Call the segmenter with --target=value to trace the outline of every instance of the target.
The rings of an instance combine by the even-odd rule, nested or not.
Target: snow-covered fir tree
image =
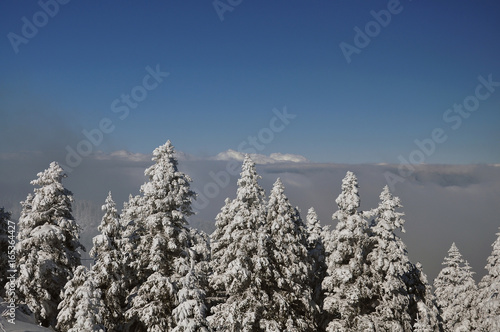
[[[366,257],[370,268],[373,282],[373,300],[375,304],[375,310],[371,315],[376,330],[389,331],[412,331],[412,322],[409,313],[409,297],[403,277],[411,270],[411,264],[407,256],[406,247],[401,239],[395,234],[396,229],[404,232],[403,223],[404,225],[403,213],[395,211],[402,207],[398,197],[394,197],[390,192],[386,185],[380,195],[380,202],[378,208],[372,210],[373,222],[371,229],[373,242],[370,252]]]
[[[372,300],[374,283],[371,279],[370,272],[366,264],[367,247],[369,246],[368,229],[367,222],[358,210],[360,203],[357,178],[352,172],[348,172],[342,182],[342,190],[336,201],[338,209],[333,215],[333,219],[338,221],[337,225],[326,242],[327,258],[327,274],[322,284],[325,294],[323,308],[327,323],[326,331],[360,331],[373,329],[373,324],[369,315],[374,309]]]
[[[175,308],[174,307],[172,314],[176,325],[172,332],[207,332],[211,331],[207,319],[206,321],[207,309],[205,302],[206,292],[202,289],[200,281],[196,273],[196,254],[192,249],[190,252],[191,266],[187,275],[180,279],[180,289],[177,294],[178,294],[179,305]]]
[[[210,257],[209,266],[211,274],[209,276],[209,287],[210,305],[216,305],[226,301],[228,296],[227,291],[226,293],[225,273],[231,261],[227,261],[226,250],[228,247],[232,245],[230,230],[235,227],[232,224],[236,212],[232,210],[232,200],[226,197],[224,206],[221,208],[221,212],[216,215],[215,222],[215,229],[210,238]]]
[[[472,277],[472,272],[470,267],[463,258],[454,242],[448,252],[448,256],[444,260],[443,265],[446,265],[440,272],[434,281],[435,293],[437,303],[443,323],[443,329],[445,332],[466,331],[474,331],[476,328],[475,324],[477,315],[475,303],[477,295],[477,288],[475,282]]]
[[[308,211],[306,218],[307,234],[306,242],[309,256],[312,261],[311,273],[309,281],[313,296],[313,300],[321,309],[323,300],[321,284],[326,274],[325,247],[324,241],[325,229],[321,227],[317,214],[314,208],[312,206]],[[322,315],[320,310],[317,311],[316,320],[319,326]]]
[[[190,254],[191,259],[194,259],[194,267],[192,273],[195,274],[197,283],[199,284],[199,288],[206,292],[205,296],[208,297],[209,285],[208,278],[210,274],[210,259],[211,255],[210,242],[210,236],[203,231],[192,228],[190,230]]]
[[[8,225],[11,215],[8,211],[7,213],[3,207],[0,210],[0,295],[2,298],[5,293],[5,289],[4,288],[8,280],[7,277],[7,271],[9,268],[8,264],[9,260],[8,258],[9,238],[9,229]]]
[[[102,300],[107,309],[108,316],[104,317],[105,326],[107,330],[111,331],[119,329],[119,325],[123,323],[124,319],[122,311],[126,298],[126,293],[124,285],[124,270],[122,254],[120,250],[121,226],[115,203],[110,192],[107,197],[102,209],[105,213],[98,228],[101,234],[97,235],[93,240],[93,247],[90,254],[95,260],[92,270],[95,284],[100,291],[102,296]]]
[[[113,330],[107,330],[105,326],[105,320],[111,316],[107,307],[102,299],[102,291],[98,287],[95,273],[80,265],[76,270],[72,279],[66,283],[61,295],[62,300],[59,306],[60,311],[57,318],[58,322],[56,327],[59,331],[66,332],[94,332],[115,331]]]
[[[409,312],[414,329],[427,330],[436,332],[440,331],[440,317],[438,308],[437,308],[435,296],[432,292],[432,286],[429,284],[427,276],[423,271],[422,264],[418,262],[415,264],[411,263],[411,268],[407,275],[403,276],[410,299]]]
[[[173,145],[169,141],[164,145],[159,147],[153,151],[153,158],[154,164],[146,170],[145,174],[149,180],[140,188],[143,194],[141,215],[143,219],[140,223],[144,229],[137,248],[138,258],[132,265],[134,270],[143,274],[143,280],[134,292],[136,296],[131,301],[130,308],[126,313],[126,318],[139,323],[135,330],[144,329],[148,331],[168,331],[175,327],[175,323],[172,317],[172,311],[176,306],[178,301],[177,297],[178,283],[189,271],[189,258],[188,251],[190,243],[189,234],[187,227],[187,217],[193,213],[191,209],[191,202],[195,194],[190,188],[191,178],[177,169],[178,164]]]
[[[38,178],[30,183],[40,188],[35,188],[33,195],[30,194],[22,204],[23,208],[20,217],[17,250],[19,273],[16,282],[16,288],[19,299],[27,304],[38,322],[44,326],[55,325],[61,289],[72,276],[74,269],[81,264],[78,249],[84,249],[79,241],[79,228],[72,215],[72,193],[62,186],[62,179],[67,176],[57,162],[52,162],[48,169],[37,174]]]
[[[263,231],[267,232],[266,247],[267,253],[265,262],[270,264],[265,269],[271,272],[270,278],[263,281],[264,290],[269,297],[269,303],[264,312],[260,325],[264,331],[316,331],[314,316],[316,304],[312,300],[312,291],[308,280],[311,274],[311,261],[308,255],[304,226],[297,209],[292,206],[284,193],[284,187],[279,177],[273,187],[268,202],[266,223]]]
[[[65,284],[63,289],[61,292],[61,301],[59,304],[59,313],[57,319],[57,323],[56,327],[58,330],[65,331],[72,327],[76,321],[75,313],[78,302],[76,295],[78,288],[82,286],[86,280],[88,276],[88,269],[84,266],[78,266],[74,272],[72,278]]]
[[[121,225],[122,238],[118,242],[122,257],[122,264],[125,268],[124,272],[124,287],[130,294],[146,277],[146,272],[141,269],[141,258],[142,256],[138,249],[141,238],[144,234],[144,216],[143,197],[138,195],[134,196],[130,195],[129,200],[125,202],[119,218]]]
[[[211,326],[214,330],[227,331],[256,331],[260,329],[260,319],[270,299],[262,288],[262,282],[270,276],[269,265],[265,243],[266,239],[263,233],[263,227],[266,216],[264,191],[258,183],[259,176],[256,171],[254,163],[247,154],[243,163],[235,200],[226,199],[226,204],[216,218],[216,229],[212,235],[212,246],[211,265],[213,272],[210,278],[210,287],[218,292],[223,297],[218,304],[212,307],[212,315],[208,317]]]
[[[492,245],[492,251],[490,255],[487,259],[487,263],[486,267],[487,273],[482,279],[479,284],[478,306],[481,318],[479,322],[479,327],[481,331],[500,331],[500,232],[499,232],[495,241]]]

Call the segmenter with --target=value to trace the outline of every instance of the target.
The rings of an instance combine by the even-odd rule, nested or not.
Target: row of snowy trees
[[[90,253],[95,260],[90,270],[80,264],[79,228],[71,213],[72,195],[62,184],[65,173],[55,161],[32,182],[37,188],[26,198],[18,225],[16,303],[25,303],[40,324],[63,331],[400,331],[496,331],[500,329],[500,303],[498,297],[500,282],[500,237],[495,243],[487,267],[488,272],[477,288],[470,269],[454,244],[444,262],[446,266],[435,280],[433,293],[421,266],[410,261],[403,241],[395,233],[404,230],[400,200],[384,188],[377,208],[361,212],[357,178],[349,171],[343,180],[341,193],[336,200],[337,210],[333,215],[336,228],[322,227],[313,208],[309,209],[305,222],[285,195],[283,183],[278,178],[267,198],[259,183],[255,165],[249,157],[245,158],[235,198],[227,200],[216,218],[216,230],[210,237],[188,226],[194,192],[190,188],[191,178],[178,170],[174,147],[168,142],[153,152],[154,164],[145,171],[148,180],[141,188],[141,195],[131,196],[119,214],[110,192],[103,206],[104,214]],[[1,209],[0,217],[2,226],[11,217]],[[0,259],[2,271],[6,270],[6,257]],[[1,226],[0,240],[5,237]]]

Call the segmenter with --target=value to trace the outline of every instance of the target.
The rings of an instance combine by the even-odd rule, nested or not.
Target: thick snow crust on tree
[[[443,265],[445,265],[436,278],[434,282],[435,292],[437,303],[443,322],[443,329],[446,331],[472,331],[476,329],[477,309],[475,303],[477,296],[477,287],[472,277],[472,272],[470,266],[463,258],[454,242],[448,252],[448,256],[444,260]]]
[[[486,266],[487,274],[482,279],[479,285],[479,291],[478,304],[480,319],[480,327],[485,331],[500,331],[500,232],[498,232],[496,241],[492,245],[492,254],[488,257]]]
[[[172,331],[176,332],[249,331],[365,331],[416,331],[420,332],[463,331],[500,331],[500,232],[486,264],[487,274],[476,287],[471,269],[454,243],[444,260],[444,267],[434,282],[434,294],[420,263],[412,263],[399,233],[405,232],[401,201],[384,186],[377,207],[361,212],[358,181],[354,173],[346,172],[332,217],[336,224],[334,228],[322,227],[314,208],[309,209],[304,223],[298,208],[289,203],[283,182],[278,177],[267,197],[260,185],[255,163],[247,154],[244,158],[235,196],[227,199],[216,218],[216,229],[210,236],[188,226],[188,219],[193,213],[190,202],[197,196],[190,188],[191,178],[179,170],[174,148],[169,141],[153,151],[153,164],[145,170],[146,180],[137,196],[130,196],[120,214],[110,192],[102,205],[103,215],[89,255],[95,260],[89,269],[80,264],[79,228],[72,214],[73,195],[61,184],[66,175],[55,161],[32,182],[35,188],[22,204],[22,212],[18,225],[16,297],[16,325],[8,324],[5,313],[0,319],[0,330],[17,331],[47,331],[39,325],[50,326],[51,330],[78,332],[91,331]],[[7,225],[10,215],[0,207],[0,247],[6,252],[8,236]],[[7,269],[8,258],[3,251],[0,257],[0,286],[6,282],[3,272]],[[2,311],[8,309],[5,302],[0,304]]]
[[[27,198],[22,204],[23,208],[19,222],[18,242],[16,246],[18,260],[19,272],[16,282],[17,295],[20,302],[25,302],[33,313],[37,321],[45,326],[54,325],[57,314],[57,307],[60,301],[60,291],[77,266],[81,264],[78,249],[84,249],[79,240],[79,228],[72,215],[71,205],[73,201],[72,193],[62,186],[62,179],[67,176],[57,162],[52,162],[48,169],[37,174],[38,178],[30,183],[38,187]]]

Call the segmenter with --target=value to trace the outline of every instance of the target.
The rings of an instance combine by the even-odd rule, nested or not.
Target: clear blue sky
[[[426,163],[500,163],[500,86],[467,118],[445,122],[443,116],[447,110],[475,93],[479,75],[500,83],[500,3],[496,1],[401,1],[387,25],[374,32],[369,44],[352,55],[349,64],[339,45],[343,42],[354,45],[355,27],[365,30],[375,18],[369,12],[386,9],[393,1],[243,1],[220,18],[211,1],[72,1],[60,6],[54,17],[38,13],[43,10],[36,1],[5,0],[0,3],[0,111],[2,127],[0,134],[0,154],[26,151],[50,151],[64,155],[66,146],[76,146],[84,137],[81,130],[97,129],[100,119],[109,118],[114,128],[95,149],[109,152],[122,149],[146,154],[170,138],[178,150],[207,157],[229,149],[237,149],[238,144],[266,128],[274,115],[272,109],[286,106],[289,113],[298,115],[260,151],[266,154],[274,152],[299,154],[315,162],[362,163],[397,163],[399,154],[407,158],[416,147],[414,140],[430,138],[433,128],[441,128],[449,139],[436,145],[435,152],[426,158]],[[142,84],[149,65],[153,70],[157,66],[169,75],[122,120],[112,110],[112,102]],[[23,16],[31,23],[38,18],[39,32],[17,45],[17,54],[9,37],[10,32],[22,37]]]

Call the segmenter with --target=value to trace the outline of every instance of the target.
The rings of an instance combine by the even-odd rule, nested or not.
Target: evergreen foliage
[[[479,288],[478,305],[480,317],[479,321],[480,325],[481,331],[491,331],[500,330],[500,233],[497,233],[497,238],[492,245],[492,251],[490,255],[487,259],[487,263],[486,267],[487,273],[482,279],[479,284]]]
[[[261,323],[265,330],[292,331],[316,331],[313,314],[317,306],[312,300],[312,291],[309,284],[309,277],[311,273],[311,263],[305,243],[306,239],[305,229],[297,209],[293,208],[284,192],[284,186],[279,178],[274,185],[269,198],[266,223],[262,231],[267,239],[265,243],[267,252],[265,261],[270,265],[265,268],[272,273],[264,283],[264,289],[270,300],[270,306],[266,307],[265,314]]]
[[[370,245],[367,221],[363,217],[358,211],[360,200],[358,192],[358,182],[356,177],[352,172],[348,172],[342,182],[342,190],[336,201],[338,209],[332,216],[333,220],[338,220],[336,227],[332,232],[327,242],[327,274],[322,283],[325,294],[323,309],[327,316],[328,324],[325,331],[343,331],[373,329],[373,323],[368,315],[373,311],[373,282],[367,262],[367,249]]]
[[[98,229],[101,233],[92,239],[94,245],[90,253],[95,262],[92,268],[92,275],[96,286],[102,296],[102,300],[107,309],[108,316],[104,317],[106,329],[110,331],[117,330],[124,320],[122,308],[124,307],[126,298],[124,282],[125,278],[124,275],[123,256],[120,250],[121,226],[118,213],[110,191],[102,208],[105,213]]]
[[[72,214],[73,194],[62,186],[64,171],[55,161],[32,182],[36,187],[23,203],[18,226],[16,295],[18,304],[26,304],[39,324],[65,332],[102,331],[172,331],[176,332],[249,331],[416,331],[420,332],[461,331],[500,331],[500,232],[486,266],[488,273],[476,287],[470,267],[453,243],[444,262],[445,266],[434,281],[435,297],[420,264],[409,261],[406,246],[396,232],[405,232],[401,201],[384,186],[377,208],[361,212],[358,181],[353,172],[347,172],[336,200],[337,210],[331,218],[337,222],[333,230],[321,226],[314,208],[310,208],[304,223],[297,208],[289,202],[281,179],[277,178],[267,200],[254,163],[248,155],[244,159],[235,198],[226,200],[215,221],[216,228],[211,236],[188,226],[194,192],[190,188],[191,177],[179,171],[174,148],[169,141],[152,152],[154,164],[144,172],[148,179],[141,187],[141,195],[130,196],[119,215],[110,192],[102,208],[104,212],[90,254],[95,260],[90,270],[80,265],[79,228]],[[11,215],[0,208],[0,287],[6,283],[8,234],[7,225]]]
[[[316,325],[321,326],[323,325],[323,318],[321,314],[321,309],[323,305],[323,296],[321,284],[326,274],[326,263],[325,240],[325,229],[322,228],[315,209],[312,206],[308,211],[306,218],[306,233],[307,237],[306,242],[309,258],[311,261],[311,272],[309,278],[309,282],[313,301],[316,305],[315,316]]]
[[[375,330],[395,330],[410,331],[412,324],[409,312],[409,298],[404,277],[411,270],[411,264],[407,256],[406,247],[400,238],[395,234],[396,230],[404,231],[402,218],[404,214],[395,210],[402,207],[399,198],[393,196],[390,192],[388,186],[385,186],[380,196],[380,202],[378,208],[373,211],[374,218],[371,230],[373,242],[373,246],[367,257],[368,264],[370,268],[373,282],[374,310],[372,314]]]
[[[33,194],[28,195],[26,201],[22,202],[23,208],[19,222],[17,253],[19,272],[16,284],[18,298],[27,304],[38,322],[44,326],[55,325],[61,289],[72,276],[74,269],[81,264],[78,249],[84,249],[79,240],[79,228],[72,215],[71,205],[73,201],[72,193],[62,186],[62,179],[67,176],[57,162],[52,162],[48,169],[37,174],[38,178],[30,183],[40,188],[35,188]]]
[[[476,329],[476,310],[475,301],[477,297],[477,288],[475,282],[472,277],[472,272],[470,267],[462,257],[454,242],[448,252],[448,256],[444,260],[443,265],[445,265],[436,278],[434,282],[435,292],[437,303],[443,323],[443,329],[445,332],[450,331],[472,331]]]
[[[59,306],[60,311],[57,318],[58,322],[56,328],[61,331],[74,332],[103,332],[112,330],[106,330],[105,323],[112,316],[109,312],[109,307],[104,303],[101,289],[97,287],[96,276],[93,271],[88,271],[85,267],[79,266],[76,270],[72,279],[67,282],[61,295],[62,300]]]
[[[169,141],[164,145],[159,147],[153,151],[153,158],[154,164],[145,171],[148,181],[141,187],[142,199],[138,199],[136,204],[128,204],[127,209],[128,219],[138,218],[129,227],[130,236],[138,236],[128,244],[134,247],[137,243],[136,252],[130,264],[139,277],[137,285],[132,291],[133,296],[125,318],[138,323],[141,328],[150,331],[167,331],[175,327],[175,323],[172,317],[172,312],[178,303],[177,292],[180,286],[180,281],[189,271],[189,261],[190,233],[187,227],[187,218],[192,214],[191,202],[195,194],[190,188],[191,178],[178,170],[178,165],[173,145]],[[138,207],[138,212],[129,209]]]
[[[211,266],[213,273],[210,278],[210,286],[224,298],[222,302],[212,307],[212,315],[208,317],[210,324],[214,330],[241,331],[252,331],[260,329],[260,320],[266,308],[271,303],[269,297],[262,288],[262,284],[271,274],[269,267],[269,260],[265,246],[267,239],[262,231],[266,216],[264,191],[258,183],[259,176],[256,171],[254,162],[247,156],[244,160],[235,200],[226,200],[226,204],[216,219],[216,230],[212,236],[212,255]]]

